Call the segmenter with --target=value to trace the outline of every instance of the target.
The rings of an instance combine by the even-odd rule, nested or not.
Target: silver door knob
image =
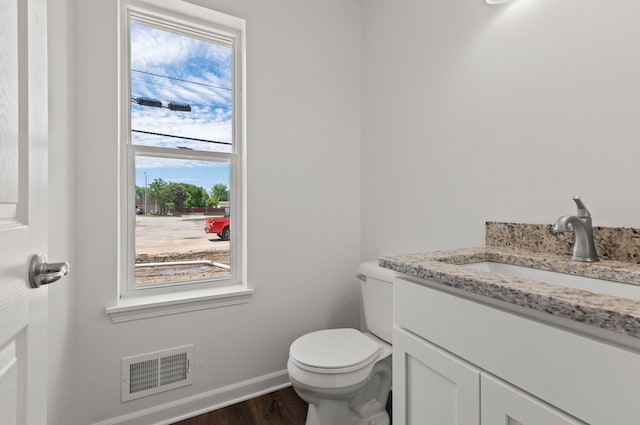
[[[29,267],[29,281],[32,288],[38,288],[42,285],[46,285],[57,281],[64,276],[68,274],[69,270],[69,265],[67,262],[53,263],[47,263],[45,257],[40,254],[35,254],[31,259]]]

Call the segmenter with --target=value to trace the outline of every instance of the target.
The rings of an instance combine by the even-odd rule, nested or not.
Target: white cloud
[[[196,107],[192,113],[171,111],[165,108],[135,107],[135,112],[132,111],[131,122],[131,129],[178,136],[230,143],[232,142],[232,122],[229,115],[224,111],[215,111],[209,114],[198,113]],[[149,146],[169,147],[184,146],[194,149],[206,151],[228,152],[232,149],[229,145],[213,143],[193,141],[183,139],[163,137],[135,132],[131,134],[133,143]]]
[[[136,69],[150,70],[158,66],[164,66],[173,64],[184,63],[193,48],[195,40],[186,37],[178,36],[172,33],[154,28],[134,23],[131,26],[131,68]]]

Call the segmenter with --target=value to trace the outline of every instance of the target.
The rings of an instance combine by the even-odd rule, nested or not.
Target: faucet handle
[[[590,218],[591,216],[589,211],[584,204],[578,195],[577,195],[573,197],[573,199],[576,204],[578,209],[577,212],[577,216],[583,218]]]

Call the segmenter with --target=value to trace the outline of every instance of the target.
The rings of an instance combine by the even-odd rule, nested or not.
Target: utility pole
[[[144,202],[144,215],[148,215],[147,206],[147,174],[148,173],[144,172],[145,179],[145,183]]]

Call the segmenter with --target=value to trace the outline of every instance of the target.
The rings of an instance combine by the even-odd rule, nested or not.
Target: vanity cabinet
[[[395,328],[393,336],[394,346],[394,423],[416,424],[463,425],[577,425],[585,423],[578,421],[508,384],[483,372],[472,365],[401,329]]]
[[[443,290],[439,284],[416,278],[403,277],[394,279],[393,388],[393,422],[401,424],[476,425],[638,425],[640,421],[640,353],[632,349],[617,346],[497,306],[484,303],[482,298],[469,298],[465,292],[449,289]]]

